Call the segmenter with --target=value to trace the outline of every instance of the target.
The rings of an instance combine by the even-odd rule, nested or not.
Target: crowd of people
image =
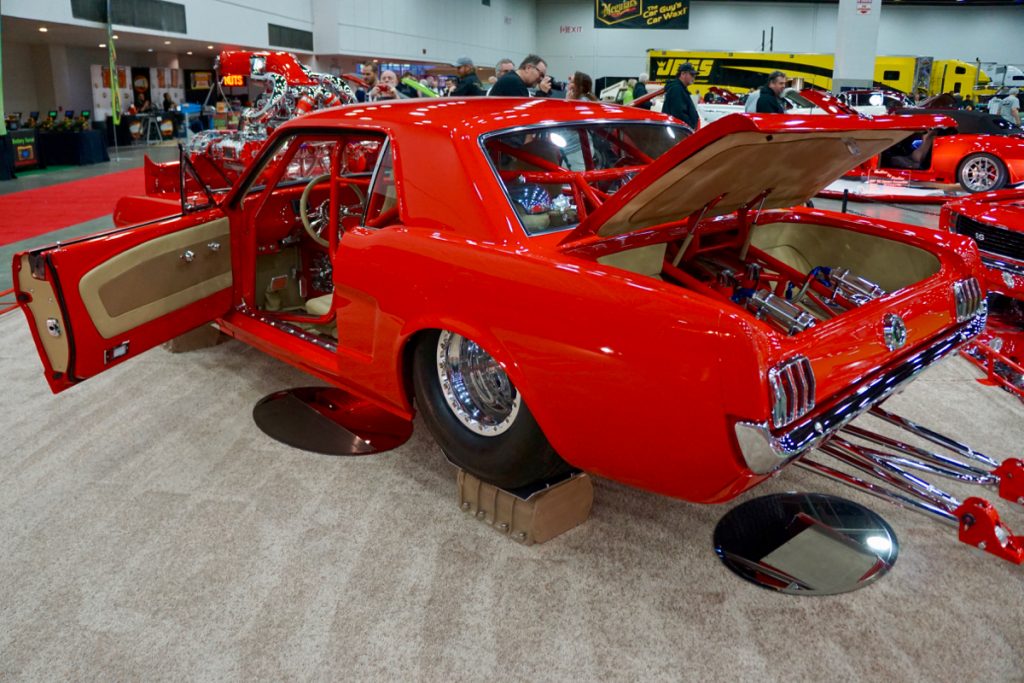
[[[460,57],[454,64],[456,75],[442,83],[433,75],[418,80],[407,71],[400,81],[395,71],[385,70],[378,79],[373,63],[363,66],[362,77],[367,85],[356,92],[360,101],[386,100],[398,97],[433,96],[470,97],[474,96],[559,97],[596,101],[591,75],[576,70],[564,83],[556,83],[548,73],[546,61],[541,57],[531,53],[517,65],[510,58],[502,59],[495,66],[495,74],[482,83],[472,57]],[[696,105],[699,94],[691,90],[697,71],[691,63],[682,63],[673,78],[669,79],[663,90],[664,100],[662,111],[694,128],[698,127],[699,117]],[[787,83],[786,74],[780,70],[770,73],[764,85],[750,92],[744,100],[744,110],[749,113],[785,113],[786,105],[782,95]],[[988,112],[1020,125],[1020,102],[1017,88],[1002,90],[987,102]],[[630,79],[623,93],[622,102],[650,110],[651,101],[648,95],[649,74],[643,73],[636,79]],[[969,96],[956,102],[960,108],[975,109],[975,102]],[[704,101],[712,96],[710,90]]]
[[[378,76],[376,66],[370,63],[363,65],[360,76],[364,84],[355,91],[359,102],[393,99],[400,97],[435,96],[469,97],[476,96],[557,96],[571,99],[598,100],[593,91],[593,79],[586,73],[576,71],[563,83],[557,83],[548,75],[546,61],[538,55],[530,54],[517,65],[509,58],[501,59],[495,66],[494,75],[489,77],[486,83],[481,81],[474,61],[469,57],[460,57],[454,63],[456,75],[441,81],[432,74],[418,79],[410,72],[404,73],[401,79],[392,70],[385,70]]]

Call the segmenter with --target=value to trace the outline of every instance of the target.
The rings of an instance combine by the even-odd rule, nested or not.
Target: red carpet
[[[145,193],[143,167],[53,185],[48,187],[16,192],[0,196],[0,245],[8,244],[111,214],[118,199],[126,195],[141,195]]]

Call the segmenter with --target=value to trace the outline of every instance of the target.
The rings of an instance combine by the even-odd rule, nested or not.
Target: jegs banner
[[[594,28],[662,29],[688,29],[690,0],[595,0]]]

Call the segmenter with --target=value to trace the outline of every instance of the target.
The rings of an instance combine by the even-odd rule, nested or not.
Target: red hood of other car
[[[743,208],[784,208],[803,204],[835,179],[914,132],[953,125],[948,117],[935,115],[880,117],[871,120],[852,116],[732,115],[714,122],[685,139],[655,161],[586,218],[561,243],[564,248],[662,225],[674,225],[698,213],[708,218],[728,214]]]
[[[981,222],[1001,226],[1010,230],[1024,232],[1024,187],[1014,189],[1006,189],[977,195],[947,204],[946,210],[956,213]]]

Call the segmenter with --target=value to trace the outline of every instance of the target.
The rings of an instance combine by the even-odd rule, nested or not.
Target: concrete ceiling
[[[107,29],[37,21],[4,16],[2,27],[4,41],[37,44],[52,44],[94,48],[107,43]],[[211,58],[223,49],[240,48],[257,49],[252,46],[244,46],[205,42],[187,38],[134,32],[118,29],[115,33],[117,50],[127,52],[156,52],[186,54],[190,51],[197,56],[208,54]],[[44,33],[39,28],[47,28]]]

